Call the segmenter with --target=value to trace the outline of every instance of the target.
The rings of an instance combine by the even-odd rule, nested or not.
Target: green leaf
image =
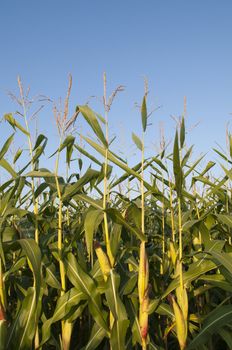
[[[185,122],[184,117],[182,117],[180,129],[180,145],[181,149],[183,148],[185,140]]]
[[[96,117],[96,116],[92,110],[86,105],[84,106],[77,106],[76,110],[81,112],[85,119],[91,127],[95,134],[105,147],[108,147],[108,144],[105,138],[104,134]]]
[[[18,160],[21,155],[23,151],[22,149],[18,149],[14,157],[13,162],[15,164],[17,160]]]
[[[204,174],[209,171],[212,167],[214,167],[216,163],[211,161],[209,161],[206,166],[204,170],[200,173],[200,176],[206,175]]]
[[[52,317],[45,321],[42,327],[42,340],[40,345],[42,346],[50,337],[51,329],[51,325],[56,322],[62,319],[65,319],[66,317],[69,313],[72,307],[76,307],[76,309],[78,305],[81,301],[86,299],[85,294],[78,289],[74,288],[71,288],[71,289],[59,298],[58,300]]]
[[[2,159],[8,150],[13,140],[14,136],[14,134],[12,134],[7,140],[4,144],[1,150],[0,151],[0,159]]]
[[[55,266],[52,264],[43,264],[43,265],[45,268],[46,275],[44,280],[45,280],[46,283],[53,288],[55,288],[59,290],[61,289],[61,285],[56,276]]]
[[[71,198],[73,199],[78,202],[78,201],[82,201],[87,203],[97,209],[103,210],[102,201],[96,200],[91,197],[88,196],[84,194],[80,193],[81,194],[77,194],[73,197]]]
[[[232,136],[230,133],[229,136],[229,146],[230,154],[230,158],[232,158]]]
[[[152,161],[153,161],[157,164],[167,173],[168,173],[168,171],[164,164],[156,157],[152,157]]]
[[[194,162],[192,166],[190,167],[189,167],[188,171],[186,171],[185,175],[184,173],[184,178],[188,177],[188,175],[192,174],[192,173],[195,169],[196,167],[201,161],[204,157],[204,155],[202,156]]]
[[[29,262],[29,266],[33,273],[35,281],[36,291],[36,298],[38,298],[40,290],[41,284],[41,254],[40,249],[38,245],[35,241],[34,239],[20,239],[18,242],[24,251]]]
[[[8,162],[4,159],[0,159],[0,166],[4,168],[13,178],[16,178],[17,176],[17,174]]]
[[[7,321],[5,320],[0,320],[0,340],[1,338],[0,346],[0,350],[4,350],[6,349],[7,333],[8,329],[7,325]]]
[[[66,163],[70,168],[70,164],[73,151],[73,144],[71,144],[67,146],[66,151]]]
[[[110,188],[112,188],[116,187],[116,186],[129,178],[130,178],[130,181],[133,177],[134,179],[134,176],[132,176],[126,172],[121,176],[117,179],[117,180],[110,184]],[[139,172],[139,171],[141,168],[141,162],[137,164],[132,168],[131,167],[132,171]]]
[[[72,197],[82,189],[84,185],[88,184],[91,180],[97,179],[97,178],[99,175],[99,171],[94,170],[90,168],[89,168],[83,176],[75,183],[67,186],[64,193],[62,198],[63,200],[64,201],[71,197]]]
[[[98,119],[104,124],[106,124],[106,121],[104,117],[101,117],[103,116],[98,113],[95,113]]]
[[[138,312],[138,305],[136,301],[132,299],[130,300],[129,298],[127,305],[127,309],[129,313],[130,320],[132,327],[131,326],[132,338],[132,344],[134,345],[137,343],[141,343],[142,341],[141,333],[140,328],[139,321],[137,316]]]
[[[154,313],[154,312],[160,315],[163,315],[174,318],[175,317],[173,312],[171,308],[168,304],[164,303],[160,303],[160,299],[152,299],[154,300],[150,300],[148,312],[150,314]]]
[[[92,316],[99,326],[104,328],[107,332],[108,329],[105,318],[105,314],[102,307],[100,294],[98,292],[95,284],[92,278],[88,274],[84,272],[80,265],[76,260],[73,254],[69,253],[68,255],[68,259],[66,259],[67,273],[68,277],[73,285],[78,289],[83,292],[88,300],[88,304],[89,310]]]
[[[216,185],[207,178],[202,176],[197,176],[193,178],[194,182],[198,181],[203,183],[204,185],[208,185],[214,187],[216,187],[214,186]]]
[[[124,350],[125,348],[125,340],[126,334],[129,324],[129,320],[122,320],[120,321],[114,322],[113,327],[111,333],[110,340],[110,344],[112,349]]]
[[[120,320],[127,319],[126,309],[125,308],[120,298],[119,297],[119,291],[118,291],[120,284],[120,276],[112,269],[111,268],[109,276],[107,280],[106,289],[105,293],[106,295],[107,302],[115,320]]]
[[[194,349],[206,343],[211,335],[218,331],[221,328],[226,325],[231,323],[232,315],[232,305],[221,305],[210,313],[206,318],[203,323],[203,326],[200,332],[192,341],[187,348],[187,350]]]
[[[45,189],[49,186],[48,184],[44,182],[45,183],[41,183],[37,188],[34,194],[35,199],[41,195]]]
[[[113,327],[111,333],[110,340],[111,348],[114,349],[125,350],[125,338],[128,326],[129,326],[129,321],[127,318],[126,310],[124,305],[119,297],[119,291],[118,291],[120,283],[120,277],[112,268],[111,270],[107,282],[105,295],[106,295],[107,302],[113,315],[114,319]]]
[[[75,137],[71,136],[73,135],[68,135],[58,148],[54,153],[49,156],[49,158],[52,158],[53,156],[59,152],[60,152],[64,149],[67,148],[68,151],[69,149],[69,153],[71,149],[72,150],[75,140]],[[66,158],[67,160],[67,155]]]
[[[145,97],[144,95],[142,104],[141,108],[141,112],[142,122],[143,131],[145,132],[147,127],[147,117],[148,119],[147,112],[146,99],[146,95]]]
[[[232,219],[231,215],[225,214],[217,214],[217,217],[219,221],[223,224],[227,225],[228,227],[232,228]]]
[[[17,260],[11,267],[11,268],[6,271],[3,276],[3,279],[4,281],[7,280],[8,276],[13,273],[14,273],[24,266],[25,266],[26,258],[24,256],[17,259]]]
[[[29,288],[28,289],[26,295],[15,319],[10,330],[8,335],[8,339],[6,348],[9,349],[15,348],[16,344],[18,349],[31,349],[32,343],[37,325],[38,319],[37,311],[40,307],[41,299],[39,300],[40,295],[41,281],[41,255],[40,250],[36,242],[32,239],[21,239],[11,244],[12,248],[16,247],[20,245],[26,255],[28,262],[29,266],[32,271],[34,279],[34,286]]]
[[[142,151],[143,147],[142,141],[140,139],[135,133],[132,133],[132,138],[134,142],[140,151]]]
[[[211,270],[215,269],[217,266],[213,261],[207,260],[203,259],[189,265],[188,271],[184,272],[183,275],[183,280],[184,284],[187,284],[195,280],[200,276]],[[162,296],[162,299],[169,295],[169,294],[179,286],[180,282],[179,277],[177,278],[171,282],[169,286]]]
[[[193,219],[195,220],[191,220],[184,223],[182,228],[183,232],[188,232],[190,229],[191,228],[196,224],[200,222],[202,220]]]
[[[71,135],[68,135],[60,146],[59,149],[60,152],[65,148],[69,146],[73,146],[73,145],[75,141],[75,137]]]
[[[219,155],[227,162],[230,164],[232,164],[232,162],[225,156],[226,155],[222,153],[216,149],[213,148],[214,151]]]
[[[159,176],[156,174],[152,174],[153,176],[161,181],[161,183],[163,182],[164,184],[170,188],[173,188],[174,186],[174,185],[169,179],[168,181],[164,178]],[[191,201],[193,201],[195,204],[195,199],[196,197],[194,196],[183,188],[182,190],[182,194],[184,198],[185,197]],[[164,197],[162,193],[158,193],[162,196],[162,200],[163,198],[166,202],[168,207],[168,200]]]
[[[211,250],[210,253],[216,260],[217,261],[221,264],[232,274],[232,253],[218,252],[214,251],[216,250]]]
[[[34,337],[37,324],[36,315],[36,305],[37,307],[35,287],[30,287],[27,291],[27,293],[23,301],[20,309],[14,321],[12,326],[9,331],[8,336],[6,347],[7,350],[16,349],[16,348],[21,349],[31,349],[33,337]]]
[[[123,217],[120,212],[116,209],[111,208],[106,210],[107,214],[110,216],[113,221],[119,224],[124,226],[127,230],[136,236],[142,241],[146,241],[147,239],[145,235],[136,227],[134,227],[127,223],[127,222]]]
[[[227,345],[229,350],[232,350],[232,336],[231,331],[232,330],[223,328],[216,332],[220,335]]]
[[[183,178],[181,166],[180,161],[179,149],[178,138],[178,131],[176,131],[175,139],[174,143],[173,156],[173,169],[174,173],[176,190],[178,197],[181,197],[182,191],[182,186]]]
[[[104,214],[102,210],[96,210],[92,209],[88,211],[84,222],[85,236],[87,252],[88,252],[90,259],[93,255],[93,237],[97,230],[99,226],[103,219]]]
[[[48,139],[47,137],[42,134],[40,134],[37,138],[35,145],[33,149],[33,151],[35,151],[37,147],[41,145],[42,144],[44,149],[45,145],[46,146]]]
[[[141,181],[141,176],[134,170],[130,168],[124,163],[117,158],[111,151],[108,151],[108,159],[115,164],[128,173],[128,174],[133,176]],[[82,136],[84,140],[90,144],[94,149],[104,156],[105,156],[105,152],[104,148],[92,140],[86,137]],[[145,180],[144,182],[144,186],[149,190],[153,189],[152,188]]]
[[[91,160],[97,164],[101,166],[102,166],[102,163],[96,158],[90,154],[84,149],[78,145],[76,144],[74,145],[77,150]]]
[[[193,147],[192,145],[187,151],[183,158],[181,162],[181,166],[182,168],[186,165],[188,161],[190,156],[191,156]]]
[[[114,223],[112,226],[112,228],[110,238],[110,243],[111,251],[114,257],[120,252],[119,247],[121,239],[122,226],[118,224]]]
[[[107,334],[104,328],[100,327],[99,326],[96,322],[93,326],[89,340],[87,344],[84,349],[87,350],[95,350],[100,344],[104,338],[105,336],[106,338]]]
[[[41,169],[37,171],[32,171],[24,175],[26,177],[36,177],[40,178],[55,177],[55,174],[52,173],[47,170],[43,170]]]
[[[127,279],[122,288],[122,293],[123,295],[127,295],[131,294],[136,287],[137,286],[138,278],[138,273],[136,272],[130,272],[130,273]]]
[[[205,282],[206,283],[219,288],[226,291],[231,292],[232,292],[232,287],[231,283],[228,283],[223,276],[224,275],[218,274],[214,274],[212,275],[203,275],[199,277],[199,280],[201,280]],[[220,268],[221,273],[223,274],[223,273]]]
[[[25,135],[30,136],[29,132],[20,125],[16,120],[11,113],[4,115],[4,119],[12,126],[14,130],[17,128],[25,134]]]

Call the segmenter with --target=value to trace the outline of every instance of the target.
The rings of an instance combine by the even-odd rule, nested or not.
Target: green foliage
[[[47,136],[40,134],[30,148],[30,160],[23,164],[22,149],[18,149],[10,161],[9,153],[15,133],[6,138],[0,151],[0,165],[7,178],[0,187],[0,349],[8,350],[53,349],[113,350],[150,349],[162,350],[187,349],[231,349],[232,281],[232,231],[231,160],[231,135],[229,134],[229,156],[215,149],[222,162],[223,178],[216,179],[208,174],[217,163],[211,161],[203,168],[199,167],[203,156],[192,162],[191,158],[193,147],[186,147],[185,122],[183,117],[175,136],[171,154],[164,156],[167,152],[148,158],[131,166],[113,151],[102,128],[107,122],[88,106],[77,106],[76,113],[82,115],[94,134],[94,138],[81,135],[86,145],[80,145],[73,135],[63,134],[60,142],[52,156],[63,157],[68,172],[75,168],[75,173],[58,175],[58,165],[54,171],[42,167],[42,153],[46,154]],[[30,137],[30,133],[10,113],[3,118],[17,131]],[[148,117],[147,96],[144,96],[141,108],[142,131],[144,137]],[[144,152],[144,142],[133,132],[132,138],[139,151]],[[187,340],[181,341],[183,331],[181,319],[187,333]],[[134,189],[142,182],[143,194],[139,193]],[[188,308],[184,308],[183,295],[188,302]],[[142,227],[142,214],[144,214],[144,231]],[[107,166],[103,166],[107,154]],[[16,162],[20,170],[14,168]],[[182,251],[180,256],[180,237]]]

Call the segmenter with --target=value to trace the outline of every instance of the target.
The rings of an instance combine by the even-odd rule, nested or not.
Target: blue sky
[[[31,86],[31,95],[44,94],[55,100],[66,93],[68,73],[73,75],[73,88],[70,109],[74,110],[75,105],[85,103],[91,95],[102,96],[103,92],[102,72],[107,72],[109,95],[118,84],[124,84],[126,88],[116,99],[110,114],[110,124],[111,134],[119,134],[119,144],[129,156],[134,150],[131,139],[131,130],[139,134],[141,130],[139,112],[133,104],[141,101],[143,94],[143,77],[147,76],[149,83],[149,108],[161,106],[151,119],[153,124],[148,130],[147,145],[155,150],[159,144],[159,123],[163,122],[166,136],[169,141],[174,134],[175,124],[170,115],[179,116],[183,111],[183,98],[187,96],[187,130],[200,121],[200,124],[188,134],[188,145],[195,143],[196,155],[215,147],[215,141],[225,146],[225,133],[226,123],[231,121],[232,103],[232,25],[231,21],[232,1],[187,0],[120,0],[116,1],[96,0],[45,0],[36,1],[22,0],[1,1],[0,10],[0,108],[1,116],[6,112],[13,111],[17,108],[7,96],[7,90],[17,93],[17,75],[21,76],[25,86]],[[55,149],[57,144],[56,134],[50,105],[40,113],[38,121],[39,130],[50,136],[50,150]],[[9,132],[9,128],[4,122],[1,126],[2,133],[1,144]],[[95,109],[102,113],[101,103],[92,103]]]

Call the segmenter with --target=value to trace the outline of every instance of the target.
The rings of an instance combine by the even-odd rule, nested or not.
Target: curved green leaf
[[[30,136],[29,132],[18,123],[16,119],[15,119],[11,113],[4,115],[4,119],[12,126],[14,130],[17,128],[25,134],[25,135]]]
[[[105,336],[106,338],[107,334],[104,328],[100,327],[96,322],[93,326],[91,333],[90,338],[87,344],[84,349],[87,350],[95,350],[100,344],[104,338]]]
[[[76,308],[81,301],[86,299],[86,298],[83,292],[76,288],[71,288],[71,289],[59,298],[57,302],[56,307],[54,311],[53,316],[44,322],[42,329],[42,340],[40,346],[41,346],[50,338],[51,330],[51,325],[56,322],[62,319],[65,319],[66,317],[69,313],[72,307],[76,306]]]
[[[87,212],[84,223],[85,234],[86,244],[87,251],[89,255],[89,257],[90,259],[92,255],[93,257],[93,237],[95,232],[97,231],[98,227],[103,219],[104,214],[102,210],[98,210],[92,209]]]
[[[1,150],[0,151],[0,159],[2,159],[8,150],[13,140],[14,136],[14,134],[12,134],[7,140],[4,144]]]
[[[141,152],[143,148],[143,146],[142,141],[140,139],[135,133],[132,133],[132,138],[137,147]]]
[[[143,99],[141,109],[142,125],[144,133],[145,132],[147,127],[147,117],[148,119],[147,113],[146,98],[146,96],[144,96]]]
[[[66,259],[67,273],[68,277],[73,285],[77,288],[82,291],[88,300],[88,304],[89,310],[95,320],[99,326],[104,328],[108,332],[108,327],[105,318],[105,314],[102,307],[100,294],[98,292],[95,284],[92,278],[88,274],[84,272],[80,265],[76,260],[73,254],[69,253],[68,255],[68,259]]]
[[[77,106],[76,110],[81,112],[85,119],[91,127],[95,134],[105,147],[108,147],[108,144],[105,138],[104,134],[96,117],[93,111],[86,105],[84,106]]]
[[[219,329],[228,324],[231,324],[232,316],[232,305],[222,305],[211,312],[206,318],[203,323],[203,326],[200,332],[192,341],[187,348],[187,350],[194,349],[206,343],[211,335],[219,330]]]

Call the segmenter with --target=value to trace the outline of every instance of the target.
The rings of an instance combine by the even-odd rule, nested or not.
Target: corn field
[[[77,106],[71,118],[69,114],[69,99],[71,88],[71,78],[63,111],[53,108],[60,139],[57,148],[51,156],[55,161],[55,169],[47,169],[40,158],[46,154],[47,136],[39,133],[34,137],[29,124],[30,112],[27,96],[19,79],[19,113],[6,113],[2,119],[12,127],[12,135],[3,139],[0,154],[1,173],[5,174],[0,189],[0,350],[47,349],[80,350],[140,350],[183,350],[232,349],[232,244],[231,240],[232,220],[231,182],[232,178],[232,136],[227,132],[228,153],[215,149],[219,162],[210,161],[202,168],[202,157],[192,162],[192,147],[187,146],[184,115],[180,118],[172,144],[167,146],[164,141],[159,153],[146,157],[146,135],[149,115],[147,90],[141,100],[140,112],[141,134],[132,133],[132,140],[137,148],[137,164],[129,166],[127,161],[113,151],[109,133],[110,110],[114,97],[123,87],[119,87],[108,99],[106,92],[106,80],[104,86],[104,116],[100,115],[87,104]],[[27,150],[18,149],[11,158],[10,153],[16,134],[23,136],[28,145]],[[92,135],[79,135],[69,130],[80,121],[89,126]],[[216,177],[211,174],[215,166],[220,166],[222,177]]]

